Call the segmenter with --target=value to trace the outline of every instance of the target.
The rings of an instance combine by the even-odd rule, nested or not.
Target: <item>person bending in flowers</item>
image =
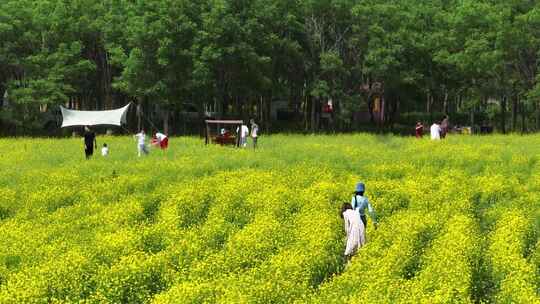
[[[350,259],[365,243],[365,227],[360,218],[359,213],[352,208],[351,204],[347,203],[342,204],[341,216],[344,221],[344,227],[347,239],[345,252],[344,253],[346,261],[350,260]]]
[[[366,226],[367,228],[366,207],[373,222],[376,230],[378,225],[374,208],[372,206],[364,195],[365,187],[364,183],[359,182],[356,186],[355,192],[352,198],[351,203],[352,208],[358,212],[363,223],[365,228]]]

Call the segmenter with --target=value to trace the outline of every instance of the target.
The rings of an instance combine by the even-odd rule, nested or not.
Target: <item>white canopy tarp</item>
[[[130,103],[122,108],[113,110],[95,111],[86,111],[70,110],[65,108],[61,106],[61,110],[63,118],[62,127],[77,126],[113,125],[120,126],[127,122],[126,118],[128,107],[129,109]]]

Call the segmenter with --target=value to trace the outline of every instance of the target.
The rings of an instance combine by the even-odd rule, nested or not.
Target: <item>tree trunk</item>
[[[399,96],[396,97],[396,98],[392,112],[392,128],[394,124],[395,123],[399,121],[400,112],[400,109],[401,101]]]
[[[536,109],[535,113],[536,111],[536,131],[540,130],[540,102],[537,101],[535,104]]]
[[[260,98],[259,106],[257,108],[257,112],[255,116],[258,119],[262,122],[264,120],[263,116],[264,112],[264,96],[261,95]]]
[[[426,102],[426,112],[431,114],[431,94],[428,90]]]
[[[446,89],[444,91],[443,109],[444,114],[447,115],[448,113],[448,93]]]
[[[518,108],[519,100],[517,95],[513,95],[515,96],[512,96],[512,118],[511,116],[512,122],[512,130],[514,133],[517,129],[517,122]]]
[[[501,132],[504,134],[506,134],[506,109],[507,101],[507,97],[506,95],[502,97],[501,104]]]
[[[475,106],[473,106],[470,111],[470,120],[471,128],[474,128],[475,121],[474,116],[475,110]]]
[[[375,120],[374,113],[373,108],[374,110],[374,104],[372,96],[369,94],[367,95],[368,109],[370,117],[370,122],[371,124],[375,124]]]
[[[311,113],[311,132],[314,133],[316,132],[317,128],[317,117],[316,117],[318,102],[318,98],[312,98]]]
[[[380,97],[380,110],[379,125],[381,132],[385,122],[385,115],[386,111],[385,110],[386,102],[384,94],[384,90]]]
[[[244,112],[244,105],[246,98],[242,96],[236,96],[235,100],[236,100],[235,106],[236,110],[234,111],[235,115],[239,118],[243,118]]]
[[[526,129],[525,118],[526,113],[525,112],[525,104],[523,103],[522,102],[520,106],[521,110],[521,132],[522,134],[525,133]]]
[[[104,49],[102,49],[103,55],[103,73],[102,77],[103,83],[104,105],[105,109],[111,109],[114,107],[113,102],[111,86],[112,79],[111,74],[111,69],[110,65],[107,51]]]
[[[170,114],[168,109],[164,109],[163,112],[163,132],[168,135],[169,133],[169,118]]]
[[[261,96],[259,105],[257,108],[257,115],[256,120],[258,120],[258,122],[257,122],[263,129],[266,123],[265,116],[265,97],[263,96]]]
[[[228,103],[228,94],[224,93],[222,96],[221,102],[218,102],[218,107],[219,107],[218,111],[218,115],[219,115],[218,119],[223,119],[227,111]]]
[[[139,99],[136,107],[137,123],[137,132],[141,130],[142,128],[142,104],[140,99]]]
[[[303,110],[304,127],[304,131],[307,132],[309,129],[309,119],[310,107],[312,102],[311,101],[312,97],[310,95],[306,95],[304,105],[302,110]]]
[[[265,131],[266,133],[270,133],[271,125],[272,125],[271,118],[271,108],[273,96],[272,94],[267,101],[265,105],[266,115],[265,120],[266,118],[266,126]]]

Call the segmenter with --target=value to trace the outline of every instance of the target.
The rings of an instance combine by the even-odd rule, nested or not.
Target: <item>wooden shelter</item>
[[[205,120],[206,127],[205,138],[205,144],[213,143],[223,145],[234,145],[238,147],[240,146],[240,137],[237,130],[241,130],[241,126],[244,124],[243,120]],[[212,133],[213,126],[217,132]],[[229,126],[230,130],[224,128]]]

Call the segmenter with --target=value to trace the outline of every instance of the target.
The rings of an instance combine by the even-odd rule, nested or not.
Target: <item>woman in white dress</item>
[[[347,238],[347,242],[345,251],[344,256],[348,259],[354,255],[360,247],[361,248],[365,243],[365,228],[358,211],[354,211],[350,203],[344,203],[342,207],[342,211],[341,215],[344,220],[344,226]]]

